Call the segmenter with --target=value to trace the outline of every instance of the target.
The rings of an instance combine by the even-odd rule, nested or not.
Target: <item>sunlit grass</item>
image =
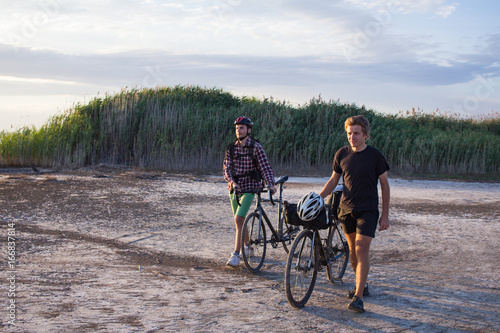
[[[220,172],[226,146],[234,139],[233,122],[237,116],[246,115],[255,121],[253,136],[262,142],[274,168],[298,173],[319,172],[331,172],[331,163],[336,150],[347,144],[343,123],[347,117],[363,113],[372,123],[370,144],[381,150],[387,158],[393,170],[404,174],[497,175],[500,171],[500,117],[498,113],[473,118],[437,111],[430,115],[419,109],[402,112],[396,115],[381,114],[355,105],[313,98],[307,105],[295,106],[269,98],[260,100],[254,97],[239,98],[219,89],[177,86],[146,89],[124,90],[117,94],[93,99],[86,105],[76,105],[61,115],[55,116],[40,128],[25,128],[15,132],[1,132],[0,137],[0,166],[78,167],[102,163],[115,164],[174,171]]]

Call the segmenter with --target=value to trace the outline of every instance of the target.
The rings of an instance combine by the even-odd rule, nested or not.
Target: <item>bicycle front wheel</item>
[[[267,242],[264,224],[258,212],[253,212],[247,216],[243,226],[242,238],[241,239],[242,248],[241,252],[244,263],[248,270],[254,273],[258,272],[261,268],[264,262]],[[244,247],[246,235],[248,235],[248,248]]]
[[[287,223],[286,223],[283,218],[281,225],[281,231],[279,236],[282,244],[283,248],[288,255],[289,252],[288,245],[291,244],[291,241],[286,239],[290,237],[288,237],[288,227]]]
[[[280,238],[282,245],[284,249],[287,254],[289,253],[289,247],[293,242],[293,241],[296,235],[297,236],[300,231],[300,229],[298,226],[288,225],[284,219],[284,217],[283,216],[281,225],[282,230],[281,231]]]
[[[329,257],[327,261],[327,277],[329,281],[333,283],[341,280],[344,275],[349,259],[349,250],[347,242],[341,227],[337,225],[331,227],[329,233],[327,243],[327,251],[329,251]]]
[[[303,230],[295,239],[289,252],[288,257],[285,274],[285,288],[288,302],[295,308],[301,308],[306,304],[312,293],[316,280],[319,267],[319,252],[318,247],[313,245],[313,231],[309,230]]]

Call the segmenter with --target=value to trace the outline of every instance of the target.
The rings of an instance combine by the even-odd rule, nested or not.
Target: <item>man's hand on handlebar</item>
[[[272,205],[275,205],[274,201],[272,197],[273,194],[276,193],[276,188],[273,186],[269,186],[267,187],[269,194],[269,199]]]
[[[276,193],[276,189],[275,186],[268,186],[268,190],[271,192],[271,196],[272,195]]]
[[[231,193],[236,192],[240,191],[239,190],[239,185],[235,182],[234,181],[230,181],[229,183],[228,181],[228,189]]]

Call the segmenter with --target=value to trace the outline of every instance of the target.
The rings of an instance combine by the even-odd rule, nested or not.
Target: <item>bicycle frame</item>
[[[348,249],[348,245],[347,241],[344,237],[340,231],[338,231],[339,226],[337,222],[338,221],[334,221],[332,226],[330,227],[329,232],[329,233],[333,233],[337,232],[343,245],[346,249]],[[328,256],[327,263],[331,263],[337,260],[337,259],[343,255],[342,253],[341,253],[334,257],[332,257]]]
[[[264,209],[262,206],[262,202],[271,202],[274,206],[274,201],[270,193],[270,199],[263,199],[260,194],[268,191],[261,191],[256,193],[257,197],[256,204],[254,212],[259,212],[259,235],[262,224],[261,223],[263,217],[273,236],[266,242],[271,243],[272,247],[275,248],[278,246],[278,242],[285,241],[289,239],[283,239],[283,223],[284,219],[283,204],[283,200],[282,196],[283,192],[283,183],[285,182],[280,182],[279,185],[278,213],[278,225],[276,230],[272,224]]]
[[[264,202],[270,202],[273,206],[275,203],[270,192],[269,199],[262,198],[262,193],[267,192],[263,190],[256,191],[257,197],[254,211],[247,215],[244,223],[241,242],[245,244],[247,251],[242,251],[242,257],[246,266],[251,272],[255,273],[260,270],[265,260],[267,244],[271,244],[272,248],[277,248],[280,244],[288,254],[288,247],[291,243],[299,230],[299,226],[287,225],[285,218],[285,213],[283,195],[283,189],[284,183],[288,180],[288,176],[284,176],[276,181],[276,185],[279,189],[278,208],[278,220],[276,225],[273,225],[262,204]],[[270,229],[271,235],[267,234]]]
[[[308,260],[307,269],[313,269],[313,260],[314,248],[316,244],[320,244],[319,248],[319,252],[320,258],[324,258],[325,256],[324,255],[326,252],[322,244],[321,243],[321,238],[319,234],[319,230],[317,229],[312,229],[313,234],[312,238],[312,242],[311,246],[313,247],[310,252],[310,255]],[[300,253],[305,249],[302,246]],[[317,238],[318,239],[319,239],[318,243],[316,243]],[[320,259],[320,264],[322,264],[321,261]],[[301,257],[300,255],[299,258]],[[299,260],[301,259],[296,259]]]
[[[322,239],[319,230],[321,229],[314,228],[310,230],[313,232],[312,238],[312,242],[313,246],[319,245],[318,248],[318,253],[320,257],[320,265],[325,266],[330,263],[334,262],[344,254],[341,253],[334,257],[330,257],[328,245],[324,245],[322,241],[326,241],[330,236],[331,233],[337,232],[344,246],[347,247],[347,241],[338,230],[339,227],[337,222],[329,212],[327,218],[328,222],[332,224],[330,226],[328,229],[328,235],[326,239]],[[313,255],[314,251],[311,251],[308,262],[307,268],[310,269],[312,268],[313,260]],[[302,253],[303,247],[300,252]],[[330,222],[329,220],[333,220]]]

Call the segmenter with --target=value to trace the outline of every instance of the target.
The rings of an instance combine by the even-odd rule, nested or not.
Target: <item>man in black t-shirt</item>
[[[356,277],[356,287],[346,296],[353,300],[348,306],[349,310],[364,312],[363,297],[369,294],[368,287],[366,283],[369,270],[369,251],[371,242],[374,237],[378,222],[380,231],[388,229],[389,225],[388,215],[389,211],[390,191],[387,172],[390,168],[381,152],[375,148],[367,145],[366,141],[369,137],[370,123],[364,116],[349,117],[345,122],[345,128],[350,145],[342,148],[336,152],[333,164],[333,172],[331,177],[324,187],[320,194],[324,198],[332,193],[333,189],[337,186],[341,176],[343,177],[344,187],[338,213],[339,219],[342,224],[349,246],[351,263]],[[377,185],[380,180],[382,195],[382,212],[379,218],[379,202]]]

